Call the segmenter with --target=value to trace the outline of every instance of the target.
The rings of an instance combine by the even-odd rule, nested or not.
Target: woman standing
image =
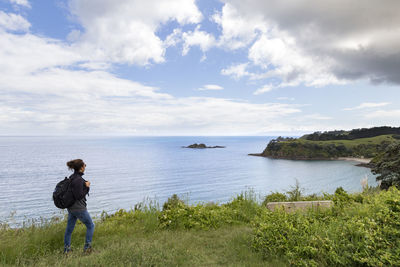
[[[67,167],[75,172],[70,176],[71,184],[70,184],[75,201],[73,205],[68,208],[68,220],[64,238],[64,253],[67,253],[71,251],[71,236],[75,226],[75,225],[78,218],[86,227],[86,236],[84,248],[84,252],[91,253],[91,246],[92,238],[94,231],[94,224],[87,210],[86,196],[89,192],[90,186],[90,182],[83,179],[84,172],[87,165],[80,159],[75,159],[67,162]]]

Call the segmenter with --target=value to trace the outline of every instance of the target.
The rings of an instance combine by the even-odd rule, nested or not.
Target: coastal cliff
[[[270,141],[262,153],[249,155],[266,157],[280,159],[305,160],[318,160],[337,159],[346,157],[355,158],[373,158],[386,149],[391,144],[399,140],[400,128],[384,127],[376,127],[368,129],[357,129],[350,131],[344,131],[318,132],[297,138],[285,138],[279,137]]]

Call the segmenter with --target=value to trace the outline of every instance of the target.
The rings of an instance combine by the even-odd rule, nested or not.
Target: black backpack
[[[72,182],[70,178],[65,177],[65,179],[59,182],[56,186],[53,192],[53,199],[55,206],[61,209],[69,208],[70,207],[74,204],[75,200],[72,192],[71,183]]]

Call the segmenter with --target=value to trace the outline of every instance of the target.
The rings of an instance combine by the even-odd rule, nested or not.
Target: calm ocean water
[[[84,178],[92,183],[91,192],[88,198],[88,209],[91,214],[98,215],[103,211],[112,212],[120,208],[129,209],[146,198],[155,199],[162,204],[168,197],[175,193],[184,197],[191,203],[212,201],[221,203],[228,201],[237,194],[250,188],[261,195],[274,191],[284,191],[290,189],[297,179],[306,193],[332,192],[340,186],[349,191],[361,191],[360,180],[367,176],[370,185],[376,185],[375,178],[367,168],[356,167],[353,162],[339,161],[303,161],[277,160],[248,156],[248,153],[261,152],[272,137],[98,137],[94,138],[84,137],[0,137],[0,221],[19,223],[28,219],[47,218],[61,214],[51,200],[52,192],[57,182],[70,174],[65,164],[70,159],[81,158],[88,164]],[[187,145],[200,142],[209,145],[224,145],[225,149],[214,149],[196,150],[181,148]]]

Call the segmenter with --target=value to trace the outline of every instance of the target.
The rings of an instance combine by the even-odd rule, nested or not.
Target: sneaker
[[[87,254],[88,254],[92,253],[93,249],[92,249],[91,245],[85,245],[84,249],[84,253]]]
[[[69,247],[65,247],[63,252],[65,256],[66,255],[68,255],[71,251],[72,253],[72,249],[69,245]]]

